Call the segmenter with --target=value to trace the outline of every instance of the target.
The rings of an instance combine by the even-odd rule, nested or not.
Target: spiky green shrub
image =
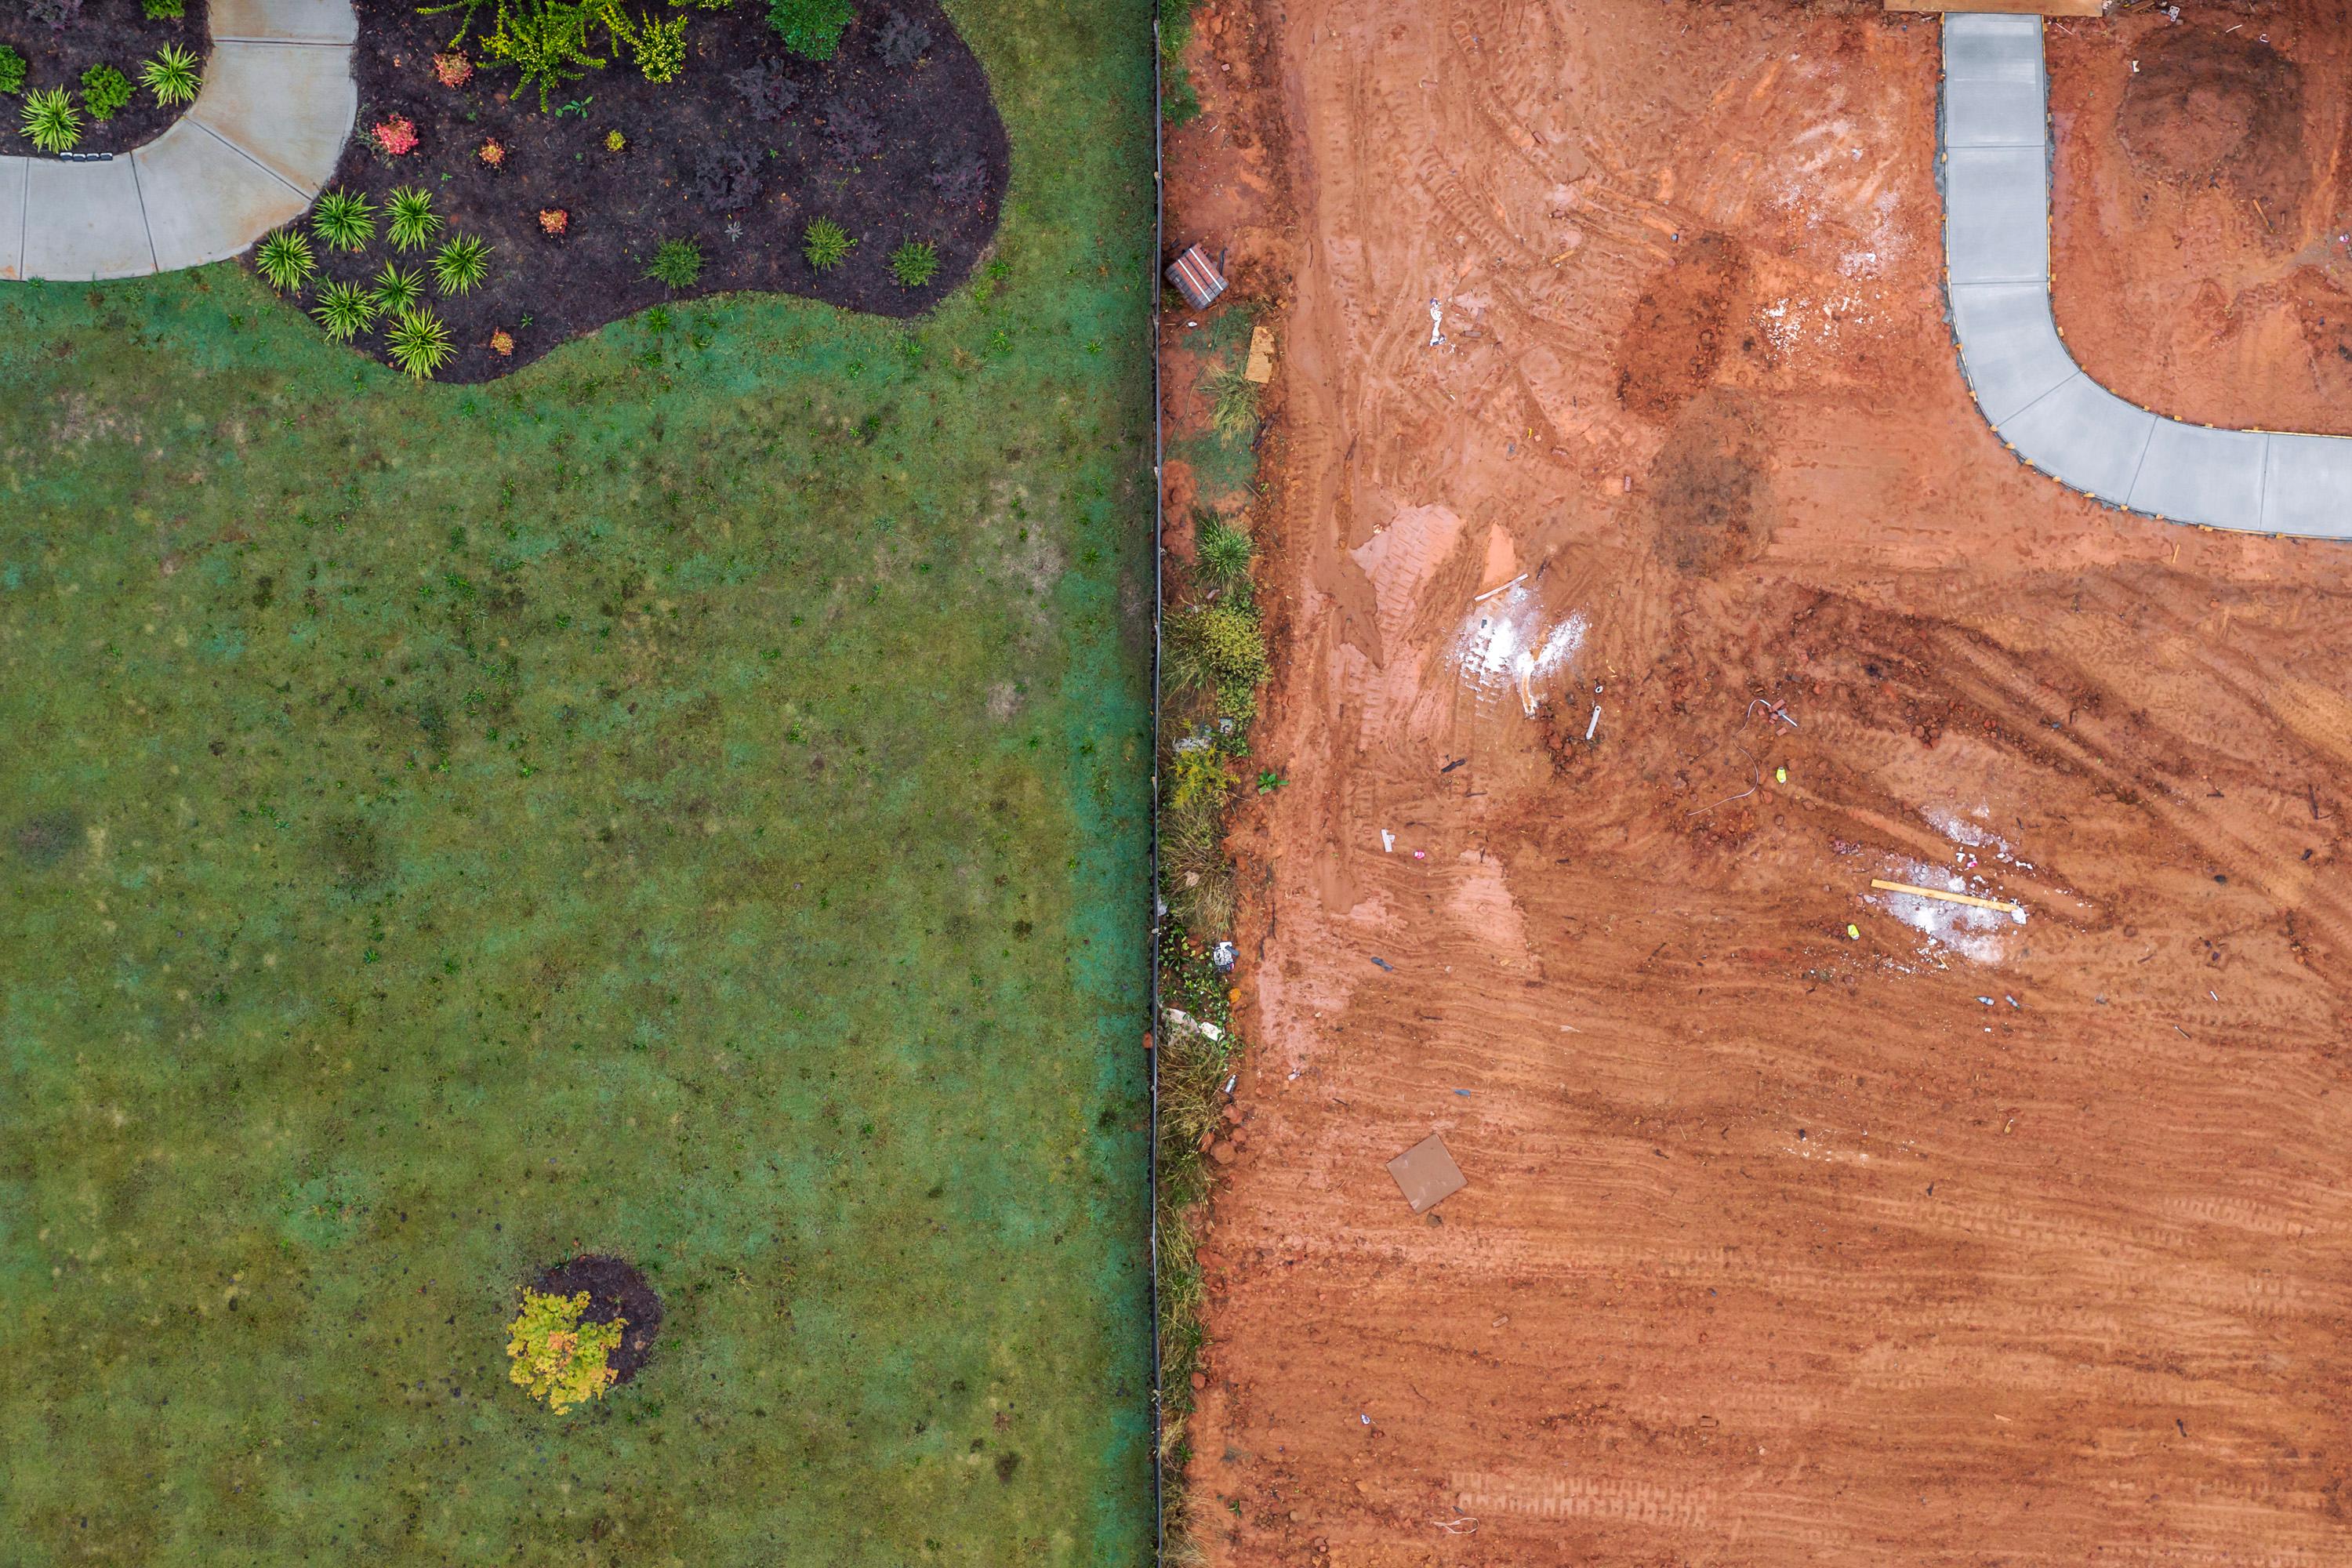
[[[433,211],[431,195],[417,187],[396,187],[390,195],[386,206],[388,235],[394,247],[404,251],[425,248],[443,226],[443,218]]]
[[[322,286],[311,312],[331,342],[349,342],[359,332],[373,324],[378,311],[372,293],[353,283],[330,282]]]
[[[1201,387],[1209,401],[1210,426],[1223,443],[1230,444],[1249,439],[1257,431],[1259,386],[1246,378],[1245,363],[1236,356],[1205,374]]]
[[[142,10],[145,16],[152,20],[175,20],[184,17],[185,0],[142,0]]]
[[[769,0],[768,22],[788,51],[812,60],[824,61],[832,59],[837,52],[840,37],[854,16],[853,0]]]
[[[199,91],[202,80],[195,56],[189,49],[169,43],[141,67],[141,78],[159,104],[166,107],[193,102]]]
[[[691,288],[698,280],[704,263],[702,252],[695,240],[674,237],[660,243],[651,261],[646,275],[673,289]]]
[[[500,0],[494,31],[482,40],[482,50],[490,58],[518,69],[522,88],[538,88],[541,111],[546,112],[551,89],[584,76],[589,69],[602,69],[609,62],[588,53],[587,36],[591,26],[609,16],[609,7],[593,0],[520,0],[515,5]]]
[[[819,271],[829,271],[838,267],[856,243],[836,222],[828,218],[816,218],[805,226],[803,236],[803,254],[811,267]]]
[[[434,258],[431,265],[437,286],[444,296],[467,293],[485,279],[491,247],[478,237],[456,236],[444,245]]]
[[[103,123],[129,104],[133,95],[133,88],[129,79],[118,68],[104,64],[94,64],[82,71],[81,79],[84,100],[93,119]]]
[[[892,251],[888,264],[894,277],[903,288],[919,288],[931,280],[938,271],[940,263],[935,246],[929,242],[907,240]]]
[[[352,193],[340,187],[320,196],[312,216],[312,228],[331,247],[346,251],[359,251],[373,238],[375,227],[373,204],[362,194]]]
[[[543,1401],[559,1415],[574,1405],[600,1397],[616,1378],[609,1358],[621,1342],[625,1319],[600,1324],[581,1321],[591,1297],[584,1291],[567,1297],[526,1289],[519,1313],[509,1329],[510,1381]]]
[[[297,229],[278,229],[264,238],[256,250],[256,267],[273,287],[282,292],[298,289],[309,279],[316,267],[310,239]]]
[[[55,153],[70,151],[81,138],[82,114],[61,88],[33,91],[26,97],[21,113],[22,132],[42,152]]]
[[[1196,537],[1196,559],[1200,571],[1211,583],[1223,587],[1246,581],[1254,554],[1254,544],[1248,533],[1233,527],[1211,514],[1202,518]]]
[[[424,292],[422,274],[404,270],[388,261],[374,280],[372,297],[379,313],[395,315],[413,310],[422,303]]]
[[[688,18],[681,16],[667,22],[649,16],[631,32],[627,40],[633,58],[646,81],[658,86],[675,81],[683,71],[687,55],[683,36]]]
[[[400,312],[396,323],[385,333],[385,348],[394,365],[418,381],[433,375],[454,353],[446,324],[428,310],[410,308]]]
[[[1164,672],[1176,686],[1213,692],[1220,714],[1244,721],[1255,714],[1255,689],[1269,677],[1270,665],[1258,616],[1254,611],[1236,604],[1223,603],[1184,609],[1167,618],[1163,648]]]
[[[0,43],[0,93],[14,95],[19,93],[23,89],[28,68],[26,58],[14,47]]]

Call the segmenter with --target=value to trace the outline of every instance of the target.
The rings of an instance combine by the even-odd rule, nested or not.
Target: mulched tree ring
[[[368,288],[389,262],[427,277],[424,306],[446,322],[455,353],[435,378],[473,384],[509,373],[569,340],[665,302],[725,291],[787,292],[870,313],[908,318],[928,310],[968,276],[992,238],[1009,168],[1007,139],[983,69],[935,0],[865,0],[830,62],[793,58],[767,23],[765,0],[740,0],[729,9],[655,6],[656,16],[686,18],[687,63],[678,80],[656,86],[597,30],[593,49],[610,63],[553,90],[542,113],[538,91],[485,57],[479,43],[496,8],[487,0],[469,36],[453,44],[462,14],[422,15],[414,0],[357,0],[359,119],[331,185],[366,195],[379,211],[377,236],[359,253],[318,245],[319,276],[288,304],[308,310],[329,280]],[[427,192],[444,224],[435,243],[463,233],[490,244],[488,278],[468,292],[446,296],[430,283],[431,249],[394,251],[381,216],[391,191],[405,185]],[[675,291],[646,275],[657,247],[667,239],[693,240],[705,258],[698,281]],[[856,242],[838,267],[820,272],[803,255],[803,230],[816,217],[835,222]],[[890,274],[890,252],[909,239],[936,247],[938,271],[921,287],[905,288]],[[370,130],[396,117],[415,127],[416,148],[395,157],[379,152]],[[464,54],[472,72],[453,89],[436,74],[436,56]],[[386,321],[379,321],[351,346],[383,361]],[[560,237],[542,232],[541,212],[564,214]],[[480,156],[490,141],[500,150],[495,167]]]
[[[24,92],[64,88],[75,107],[83,110],[82,133],[73,153],[124,153],[153,141],[186,112],[188,105],[161,106],[139,78],[139,68],[170,43],[198,57],[200,70],[208,68],[211,44],[206,0],[188,0],[179,18],[148,18],[138,0],[70,0],[44,8],[20,0],[0,0],[0,40],[25,57],[28,66]],[[87,68],[111,65],[127,78],[134,89],[131,103],[103,122],[89,116],[80,77]],[[21,133],[22,96],[0,99],[0,155],[48,157]],[[53,27],[46,18],[52,12],[64,21]]]
[[[585,1291],[591,1299],[581,1318],[583,1323],[604,1323],[622,1319],[626,1325],[619,1346],[611,1353],[608,1363],[616,1372],[615,1385],[627,1383],[649,1361],[663,1318],[661,1301],[637,1268],[622,1258],[602,1255],[584,1255],[546,1269],[530,1288],[536,1292],[569,1297]]]

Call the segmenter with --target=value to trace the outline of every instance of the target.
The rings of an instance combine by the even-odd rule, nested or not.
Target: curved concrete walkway
[[[2032,467],[2095,498],[2159,518],[2238,530],[2337,538],[2352,537],[2352,438],[2207,427],[2163,417],[2116,396],[2080,370],[2057,332],[2050,302],[2048,84],[2038,15],[1947,14],[1944,23],[1945,79],[1940,128],[1948,294],[1962,366],[1980,409],[2005,443]]]
[[[131,277],[200,265],[239,254],[271,229],[301,215],[331,178],[356,118],[357,92],[351,68],[358,22],[350,0],[211,0],[209,17],[214,47],[196,102],[159,138],[126,154],[94,162],[0,157],[0,279],[83,280]]]

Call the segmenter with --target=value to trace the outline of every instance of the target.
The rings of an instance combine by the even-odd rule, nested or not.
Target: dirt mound
[[[1733,388],[1713,388],[1688,405],[1676,418],[1649,471],[1648,491],[1654,525],[1654,544],[1660,558],[1679,572],[1704,575],[1756,557],[1769,541],[1769,489],[1764,482],[1764,456],[1753,398]]]
[[[1738,245],[1722,235],[1707,234],[1683,241],[1686,253],[1656,270],[1646,281],[1638,299],[1619,354],[1617,395],[1627,410],[1660,422],[1670,417],[1715,378],[1729,324],[1748,287],[1748,267]]]
[[[2311,164],[2304,142],[2304,91],[2302,68],[2251,32],[2184,27],[2156,34],[2138,58],[2138,70],[2129,77],[2116,117],[2116,133],[2137,169],[2156,177],[2187,184],[2224,181],[2245,199],[2258,202],[2275,223],[2296,210],[2311,186]]]

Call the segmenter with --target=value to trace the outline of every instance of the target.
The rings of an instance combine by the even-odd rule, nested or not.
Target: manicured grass
[[[1136,1563],[1149,1556],[1143,1065],[1150,578],[1148,8],[1004,0],[956,7],[1012,128],[1014,177],[995,271],[911,329],[782,298],[722,298],[625,322],[488,387],[421,386],[352,358],[234,266],[130,284],[0,287],[0,1537],[17,1563]],[[575,1251],[620,1252],[656,1281],[669,1314],[646,1372],[596,1404],[555,1418],[506,1380],[513,1287]]]

